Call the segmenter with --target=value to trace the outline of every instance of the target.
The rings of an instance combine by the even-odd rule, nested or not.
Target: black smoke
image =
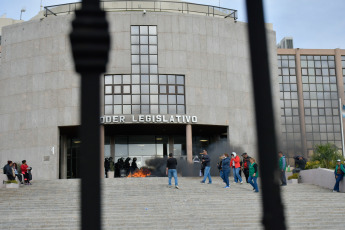
[[[219,176],[219,171],[217,167],[217,163],[219,162],[219,157],[225,153],[231,154],[232,151],[236,152],[240,156],[244,152],[242,147],[230,147],[230,145],[225,145],[223,144],[219,145],[218,143],[214,143],[206,147],[207,152],[211,159],[211,176]],[[177,161],[177,169],[178,175],[186,177],[199,177],[200,175],[201,163],[189,163],[183,158],[176,157]],[[162,177],[166,176],[166,163],[168,158],[161,158],[157,157],[157,158],[150,159],[145,162],[148,167],[152,169],[152,176]],[[201,159],[202,155],[199,153],[197,156]],[[195,155],[193,155],[194,160]]]

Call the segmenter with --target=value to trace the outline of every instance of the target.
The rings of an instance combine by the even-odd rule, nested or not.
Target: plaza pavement
[[[200,184],[200,178],[179,178],[180,189],[168,188],[167,183],[167,178],[155,177],[147,178],[125,178],[105,179],[103,190],[103,229],[219,229],[262,229],[261,222],[261,194],[253,192],[249,184],[231,184],[231,189],[223,189],[224,185],[219,177],[213,177],[213,184]],[[32,186],[22,186],[18,189],[0,189],[0,229],[21,229],[30,230],[53,229],[62,230],[79,229],[79,186],[80,180],[76,179],[66,180],[34,181]],[[344,227],[345,221],[345,193],[333,193],[329,190],[317,186],[304,184],[290,184],[282,189],[288,229],[340,229]]]

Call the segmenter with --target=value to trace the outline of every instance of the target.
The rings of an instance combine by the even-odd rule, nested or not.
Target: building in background
[[[280,49],[292,49],[294,48],[293,43],[293,38],[291,37],[285,37],[278,43],[277,48]]]
[[[111,47],[107,72],[102,76],[101,133],[104,143],[101,153],[116,160],[121,157],[137,157],[139,165],[143,166],[146,159],[165,156],[172,151],[176,157],[185,159],[189,162],[205,148],[218,155],[230,149],[237,152],[246,152],[250,155],[256,155],[255,119],[251,78],[249,46],[247,35],[247,23],[236,21],[236,11],[212,6],[180,2],[148,1],[114,1],[100,4],[108,13],[109,26],[111,35]],[[80,82],[79,75],[75,73],[70,47],[69,36],[74,10],[81,6],[79,2],[65,5],[48,7],[44,10],[47,17],[39,20],[32,20],[3,28],[3,37],[0,82],[0,163],[4,165],[8,158],[18,163],[25,158],[33,168],[33,177],[39,179],[70,178],[79,178],[80,139],[78,134],[80,103]],[[272,25],[267,25],[268,39],[277,127],[279,128],[279,91],[277,74],[275,33],[272,29]]]
[[[339,149],[343,150],[343,143],[342,134],[343,130],[342,119],[342,107],[345,103],[344,96],[345,62],[345,50],[336,49],[332,50],[308,49],[278,49],[278,73],[280,89],[280,98],[282,137],[282,149],[286,152],[289,157],[300,154],[310,157],[316,144],[329,143],[335,144]]]

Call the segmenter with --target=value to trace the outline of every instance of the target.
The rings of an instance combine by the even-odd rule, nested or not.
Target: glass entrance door
[[[76,138],[70,138],[68,139],[67,154],[67,177],[68,179],[75,178],[80,178],[80,172],[79,174],[80,168],[79,164],[80,160],[80,140]]]

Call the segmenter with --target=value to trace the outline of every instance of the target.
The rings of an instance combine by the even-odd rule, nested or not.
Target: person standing
[[[222,163],[222,162],[225,157],[223,153],[223,155],[219,157],[219,162],[217,163],[217,167],[219,171],[220,175],[220,177],[223,179]],[[225,183],[224,179],[223,182]]]
[[[249,172],[250,158],[246,152],[244,153],[242,153],[243,161],[242,169],[244,174],[246,178],[246,182],[249,183],[248,180],[249,176]]]
[[[257,179],[259,174],[258,171],[258,164],[257,166],[255,158],[250,158],[249,172],[249,176],[248,180],[251,185],[252,185],[255,192],[259,192],[259,191],[257,183]]]
[[[222,169],[221,167],[222,174],[222,178],[226,185],[224,188],[230,188],[229,178],[230,170],[230,159],[228,154],[226,153],[225,152],[224,157],[221,163],[222,163]]]
[[[208,177],[209,183],[207,184],[212,184],[212,179],[210,173],[211,166],[210,165],[211,160],[210,159],[209,155],[208,155],[206,150],[204,150],[203,153],[204,156],[203,157],[202,163],[205,165],[204,176],[203,181],[202,179],[201,183],[205,183],[205,182]]]
[[[334,172],[336,181],[333,191],[334,192],[339,192],[339,182],[343,179],[345,172],[345,168],[343,164],[341,164],[341,160],[339,158],[337,161],[337,164]]]
[[[174,177],[175,184],[175,188],[178,189],[179,189],[178,185],[177,170],[177,162],[176,158],[174,158],[172,153],[169,153],[169,156],[167,160],[166,171],[166,176],[167,174],[169,179],[168,182],[170,187],[171,185],[171,178]]]
[[[26,160],[23,160],[22,163],[21,168],[22,174],[24,177],[25,186],[26,185],[31,185],[30,181],[30,177],[28,171],[29,166],[27,165]]]
[[[237,156],[236,152],[232,152],[232,157],[230,163],[231,168],[232,166],[234,177],[234,182],[237,183],[238,183],[239,180],[241,184],[243,183],[242,179],[239,173],[240,171],[240,160],[239,156]]]
[[[281,186],[285,186],[287,185],[285,173],[286,169],[286,161],[285,157],[281,151],[278,153],[279,157],[279,168],[280,172]]]

